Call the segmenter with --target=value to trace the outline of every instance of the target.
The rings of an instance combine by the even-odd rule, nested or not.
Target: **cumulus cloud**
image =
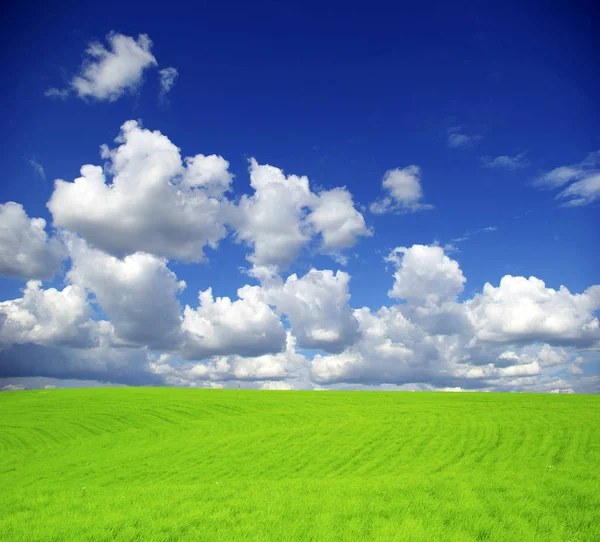
[[[394,285],[389,294],[404,301],[399,304],[373,311],[369,308],[355,309],[354,314],[359,323],[360,339],[338,353],[314,356],[310,378],[317,383],[331,385],[343,383],[355,385],[416,384],[444,388],[549,391],[548,385],[555,389],[567,389],[562,383],[550,378],[551,374],[570,363],[576,365],[575,349],[597,345],[600,335],[594,311],[598,308],[598,286],[590,288],[582,294],[572,294],[562,287],[558,292],[545,287],[542,281],[520,277],[505,277],[497,289],[488,284],[482,293],[464,302],[457,302],[457,295],[462,291],[465,280],[457,262],[448,258],[440,247],[415,245],[409,248],[400,247],[392,252],[389,260],[397,266]]]
[[[421,170],[419,166],[411,165],[404,168],[399,168],[388,170],[385,174],[382,181],[382,188],[388,194],[382,198],[377,200],[370,205],[370,211],[375,214],[396,213],[411,213],[424,210],[431,210],[435,206],[421,202],[423,195],[421,183]]]
[[[520,341],[583,346],[597,343],[600,339],[600,324],[594,313],[600,306],[600,286],[589,287],[583,294],[573,294],[563,285],[558,291],[547,287],[543,281],[534,277],[526,278],[507,275],[501,279],[499,286],[495,287],[488,283],[484,287],[482,292],[466,303],[467,314],[476,330],[477,339],[493,342]]]
[[[443,249],[438,246],[413,245],[411,248],[399,247],[393,250],[386,260],[395,264],[397,268],[394,274],[394,284],[388,295],[393,298],[412,300],[436,305],[442,302],[452,300],[462,291],[466,280],[457,262],[446,256]]]
[[[83,347],[92,345],[92,336],[95,331],[100,331],[104,323],[91,321],[92,311],[88,304],[86,292],[80,286],[70,285],[60,291],[54,288],[43,290],[40,281],[28,281],[21,298],[0,302],[0,344],[4,346],[13,344],[66,345]]]
[[[592,203],[600,199],[600,171],[597,167],[600,163],[600,150],[589,154],[580,164],[558,167],[537,177],[531,185],[545,190],[563,188],[556,196],[557,200],[561,201],[561,207],[577,207]]]
[[[312,192],[307,176],[285,175],[281,169],[268,165],[259,165],[255,159],[250,159],[250,182],[254,195],[242,197],[231,221],[236,230],[236,238],[254,249],[247,259],[256,266],[273,266],[280,270],[288,267],[309,244],[316,234],[321,236],[320,252],[327,254],[337,254],[343,249],[353,246],[360,236],[369,236],[372,232],[366,227],[363,216],[354,208],[351,196],[344,187],[318,193]]]
[[[101,101],[115,101],[125,93],[134,91],[141,85],[144,70],[157,65],[157,61],[151,52],[152,42],[146,34],[140,34],[137,39],[114,32],[107,35],[108,49],[98,42],[91,42],[85,52],[85,57],[79,74],[72,79],[70,83],[71,88],[79,98],[85,99],[89,98]],[[51,95],[61,97],[61,91],[51,92],[57,89],[50,89]]]
[[[186,359],[203,359],[217,355],[257,356],[276,353],[285,349],[286,335],[279,317],[261,298],[260,287],[246,286],[238,290],[238,300],[232,302],[228,297],[213,298],[211,287],[199,293],[199,307],[195,310],[188,306],[185,307],[182,328],[187,334],[183,354]]]
[[[159,348],[176,348],[180,341],[181,323],[181,307],[176,295],[185,288],[185,281],[179,281],[174,273],[168,269],[166,260],[146,253],[139,252],[120,259],[96,249],[91,248],[80,239],[70,239],[69,244],[73,265],[68,275],[72,283],[92,293],[96,301],[111,320],[116,335],[122,343]]]
[[[61,261],[65,255],[64,247],[55,237],[49,238],[45,230],[47,222],[42,218],[29,218],[22,206],[17,203],[9,202],[0,206],[0,275],[11,278],[32,279],[50,279],[61,267]]]
[[[482,138],[482,136],[476,134],[472,135],[468,135],[462,132],[462,127],[458,126],[448,128],[447,133],[447,144],[449,148],[459,149],[463,149],[470,148],[476,145]]]
[[[350,275],[342,271],[320,270],[312,269],[300,279],[296,274],[290,275],[284,282],[277,278],[262,287],[262,294],[269,304],[274,305],[278,313],[286,315],[290,323],[292,333],[297,337],[299,345],[303,348],[320,349],[329,352],[338,352],[358,339],[358,323],[349,305],[350,298],[349,287]]]
[[[178,70],[173,67],[169,67],[164,69],[159,70],[160,84],[161,90],[160,88],[159,99],[162,103],[166,100],[166,96],[175,84],[175,81],[178,76]]]
[[[202,363],[186,366],[180,370],[169,368],[181,378],[189,382],[200,381],[228,381],[232,380],[245,381],[280,381],[286,379],[301,378],[308,373],[308,362],[305,357],[296,352],[296,340],[289,331],[286,336],[285,348],[282,352],[251,357],[243,357],[238,355],[222,356],[216,356],[207,363]]]
[[[483,167],[494,169],[502,169],[515,170],[525,168],[529,166],[530,162],[527,158],[527,152],[522,152],[512,157],[505,155],[498,156],[494,158],[490,156],[483,156],[480,158],[480,162]]]
[[[85,165],[81,168],[81,176],[73,182],[57,180],[48,207],[52,214],[55,226],[80,234],[91,244],[118,257],[142,251],[166,258],[172,258],[187,262],[205,262],[204,247],[209,246],[215,248],[227,232],[224,223],[228,204],[223,195],[229,188],[232,177],[228,170],[229,163],[221,157],[199,155],[185,159],[184,165],[178,148],[161,132],[144,129],[134,120],[123,124],[116,149],[102,148],[102,157],[109,161],[106,170],[113,178],[109,181],[101,166]]]

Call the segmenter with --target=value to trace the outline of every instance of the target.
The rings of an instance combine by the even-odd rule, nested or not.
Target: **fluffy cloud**
[[[232,177],[228,172],[228,162],[221,157],[199,155],[187,159],[184,167],[178,148],[161,132],[144,129],[135,121],[123,123],[116,150],[103,147],[102,155],[108,162],[107,171],[113,174],[109,183],[101,166],[86,165],[81,168],[81,177],[72,182],[56,180],[54,191],[48,205],[56,226],[80,234],[91,244],[118,257],[142,251],[187,262],[205,261],[204,248],[208,245],[214,249],[227,232],[223,223],[228,203],[222,196],[229,188]]]
[[[281,169],[268,165],[259,165],[256,160],[250,159],[250,183],[255,193],[251,196],[243,196],[231,221],[236,230],[236,238],[254,249],[247,259],[256,266],[273,266],[278,269],[284,269],[294,261],[315,235],[321,235],[322,240],[319,250],[326,254],[338,254],[340,250],[353,246],[359,237],[371,235],[361,214],[354,208],[351,196],[343,187],[318,193],[311,192],[307,176],[285,175]]]
[[[487,284],[482,294],[460,304],[456,298],[462,290],[465,279],[457,263],[446,256],[440,247],[416,245],[408,249],[401,247],[393,251],[389,259],[397,265],[394,287],[389,294],[404,300],[402,304],[382,308],[374,312],[368,308],[356,309],[354,314],[359,323],[360,339],[338,353],[314,356],[311,377],[314,382],[330,385],[341,383],[356,385],[409,384],[429,385],[438,388],[487,389],[546,391],[550,381],[556,389],[566,389],[562,383],[550,378],[553,372],[564,370],[574,356],[573,348],[597,345],[600,337],[597,318],[592,314],[598,308],[600,287],[595,286],[575,296],[562,287],[558,292],[547,288],[542,281],[520,277],[504,277],[498,289]]]
[[[185,282],[179,281],[173,272],[168,269],[164,259],[145,253],[136,253],[120,259],[88,246],[80,239],[71,239],[69,243],[73,266],[68,276],[72,283],[91,292],[102,309],[110,318],[119,341],[126,344],[168,349],[177,347],[181,339],[181,306],[176,296],[185,286]]]
[[[466,280],[457,262],[444,254],[444,250],[438,246],[415,245],[409,248],[399,246],[387,257],[387,261],[394,263],[397,267],[394,276],[394,286],[387,294],[393,298],[412,300],[436,305],[442,302],[452,300],[462,291]]]
[[[462,130],[460,126],[457,126],[448,128],[447,133],[448,136],[447,141],[448,148],[463,149],[469,148],[474,146],[482,139],[482,135],[468,135],[464,133],[461,133]]]
[[[275,381],[290,378],[301,378],[308,374],[308,360],[295,351],[296,341],[292,334],[288,332],[286,337],[285,350],[275,354],[266,354],[254,357],[243,357],[238,355],[222,356],[216,356],[209,362],[185,367],[177,372],[179,377],[189,382],[209,380],[210,381],[226,381],[230,380],[247,381]]]
[[[134,91],[141,83],[144,70],[158,64],[151,52],[152,42],[146,34],[139,35],[137,39],[114,32],[107,35],[106,39],[109,45],[108,50],[101,43],[95,42],[91,43],[86,50],[85,57],[80,73],[71,80],[71,87],[81,99],[91,98],[97,100],[115,101],[125,93]],[[60,95],[61,91],[54,88],[55,92]]]
[[[0,205],[0,275],[13,278],[30,279],[50,279],[61,267],[60,263],[65,254],[64,246],[56,238],[49,238],[45,230],[46,222],[43,218],[29,218],[21,205],[13,202]]]
[[[554,189],[565,187],[557,194],[556,199],[562,201],[561,205],[565,207],[575,207],[589,204],[600,199],[600,172],[597,167],[600,162],[600,150],[589,154],[581,163],[568,166],[560,166],[540,176],[533,181],[532,185],[542,189]]]
[[[329,352],[338,352],[358,339],[358,323],[349,306],[349,286],[350,276],[342,271],[320,270],[312,269],[300,279],[294,274],[290,275],[284,283],[279,278],[269,282],[263,287],[262,294],[269,304],[274,305],[279,313],[287,315],[293,333],[298,339],[299,345],[304,348],[319,349]]]
[[[91,336],[103,323],[93,322],[90,318],[93,312],[87,302],[87,296],[83,288],[71,284],[60,291],[54,288],[43,290],[39,281],[28,281],[22,298],[0,302],[0,344],[4,345],[33,343],[40,345],[52,345],[91,346]]]
[[[493,342],[523,341],[528,342],[545,342],[552,344],[588,346],[600,341],[600,323],[593,313],[600,308],[600,286],[591,287],[581,294],[572,294],[563,285],[558,291],[546,287],[543,281],[534,277],[527,278],[521,277],[506,276],[501,279],[499,287],[495,287],[488,283],[484,287],[482,294],[477,295],[466,303],[469,318],[476,330],[477,339]]]
[[[415,165],[411,165],[404,168],[399,168],[388,170],[385,174],[382,181],[382,187],[387,195],[371,204],[370,207],[371,212],[375,214],[382,214],[390,212],[399,213],[408,213],[433,209],[433,205],[422,203],[423,193],[421,185],[421,169]]]
[[[284,349],[286,341],[285,331],[279,317],[262,299],[259,287],[246,286],[238,290],[239,300],[233,302],[227,297],[214,299],[210,288],[199,294],[200,306],[195,310],[186,305],[182,329],[187,333],[183,354],[186,359],[203,359],[211,356],[237,354],[241,356],[257,356],[276,353]]]
[[[490,156],[483,156],[480,158],[480,162],[483,167],[494,169],[504,169],[513,170],[525,168],[530,165],[530,161],[526,157],[528,152],[522,152],[512,157],[506,155],[498,156],[494,158]]]

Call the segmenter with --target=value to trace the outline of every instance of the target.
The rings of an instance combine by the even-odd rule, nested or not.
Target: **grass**
[[[600,541],[600,396],[489,394],[335,392],[282,392],[149,388],[103,389],[9,392],[0,394],[0,541],[122,540],[186,541],[219,540],[327,541],[331,540],[498,541]]]

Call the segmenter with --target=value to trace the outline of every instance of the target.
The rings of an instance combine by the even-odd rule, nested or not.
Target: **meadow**
[[[108,388],[96,389],[0,392],[0,541],[118,540],[191,541],[409,540],[414,541],[599,541],[600,533],[600,396],[583,396],[473,393],[321,392],[170,389],[164,388]]]

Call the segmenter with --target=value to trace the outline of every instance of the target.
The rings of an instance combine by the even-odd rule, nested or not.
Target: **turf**
[[[556,541],[600,540],[600,397],[504,394],[329,392],[296,392],[130,388],[9,392],[0,394],[0,541],[117,540],[193,541],[210,540],[359,540],[435,540]]]

